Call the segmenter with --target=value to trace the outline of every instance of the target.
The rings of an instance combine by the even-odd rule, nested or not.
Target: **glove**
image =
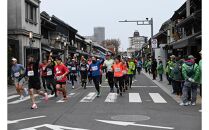
[[[195,82],[194,79],[191,78],[187,79],[191,82]]]

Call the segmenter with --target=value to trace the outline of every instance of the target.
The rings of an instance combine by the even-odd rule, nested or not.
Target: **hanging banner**
[[[153,49],[158,48],[157,45],[157,39],[153,39],[151,40],[152,46]]]

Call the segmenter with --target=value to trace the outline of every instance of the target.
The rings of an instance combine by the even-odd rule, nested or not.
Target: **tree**
[[[119,39],[106,39],[108,40],[104,40],[102,43],[102,46],[106,48],[115,48],[115,50],[114,50],[116,54],[117,54],[121,43]]]

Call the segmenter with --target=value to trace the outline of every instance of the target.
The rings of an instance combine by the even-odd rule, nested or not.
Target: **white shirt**
[[[107,66],[107,71],[112,71],[112,66],[114,62],[114,60],[112,59],[108,60],[105,60],[104,62],[104,66]]]

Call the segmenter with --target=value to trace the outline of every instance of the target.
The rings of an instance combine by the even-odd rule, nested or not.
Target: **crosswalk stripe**
[[[133,88],[154,88],[159,86],[130,86]],[[100,86],[103,88],[109,88],[109,86]],[[87,88],[91,88],[95,86],[86,86]]]
[[[129,93],[129,102],[138,103],[142,103],[141,97],[140,97],[139,93]]]
[[[80,102],[91,102],[95,99],[96,95],[96,92],[90,92],[88,95],[83,98]]]
[[[109,93],[105,100],[105,102],[116,102],[117,97],[117,93]]]
[[[65,102],[65,100],[64,102],[61,98],[61,100],[55,101],[58,103]],[[71,93],[67,95],[70,97],[72,96],[76,93]]]
[[[7,103],[10,104],[16,104],[30,99],[30,96],[28,96],[24,97],[22,100],[18,100],[20,99]],[[35,97],[39,95],[37,94],[35,94]]]
[[[12,95],[7,98],[9,100],[20,96],[21,95]]]
[[[154,103],[167,103],[159,93],[149,93],[149,94],[151,97]]]

